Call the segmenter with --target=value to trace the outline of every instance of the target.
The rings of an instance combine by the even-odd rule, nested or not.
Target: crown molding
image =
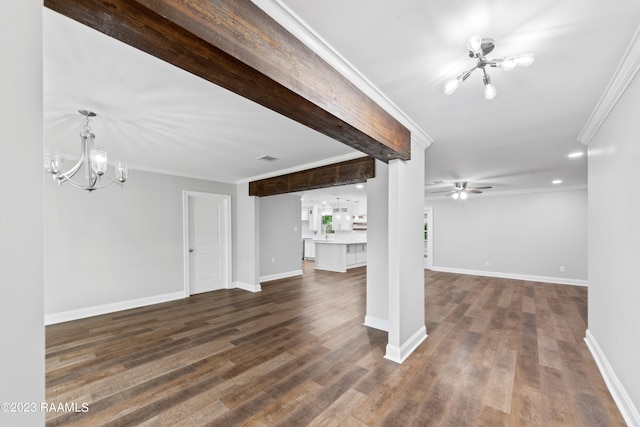
[[[640,27],[638,27],[624,55],[607,87],[577,139],[586,146],[591,140],[600,127],[602,125],[640,69]]]
[[[433,142],[432,138],[387,97],[370,81],[297,15],[279,0],[250,0],[308,47],[361,90],[375,102],[411,131],[411,139],[426,149]]]

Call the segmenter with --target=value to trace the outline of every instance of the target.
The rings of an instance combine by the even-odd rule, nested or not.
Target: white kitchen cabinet
[[[347,266],[351,266],[360,265],[366,264],[367,258],[366,247],[366,243],[360,243],[356,244],[351,244],[347,246]]]
[[[359,245],[350,244],[346,246],[346,265],[349,266],[357,263],[356,258],[357,246]]]
[[[361,242],[357,243],[350,242],[330,241],[320,241],[315,241],[316,245],[316,250],[315,267],[316,269],[340,272],[344,272],[348,269],[366,265],[366,243]]]
[[[309,238],[305,238],[304,241],[304,259],[315,259],[315,244],[313,240]]]
[[[358,264],[366,264],[367,260],[367,247],[366,243],[362,243],[362,244],[355,245],[356,247],[356,259],[355,263]]]
[[[310,206],[306,208],[307,210],[307,214],[309,225],[309,231],[320,231],[320,226],[321,216],[319,212],[318,207],[314,206]]]

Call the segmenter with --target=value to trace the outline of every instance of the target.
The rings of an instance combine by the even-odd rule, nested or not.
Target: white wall
[[[640,425],[640,365],[639,361],[640,351],[640,289],[638,267],[640,256],[640,200],[635,189],[640,180],[640,87],[640,79],[637,75],[589,144],[588,172],[589,176],[589,327],[589,332],[601,351],[601,355],[608,363],[621,388],[612,390],[613,397],[621,397],[619,393],[623,388],[628,395],[628,405],[621,405],[625,399],[617,399],[618,404],[628,416],[634,412],[630,407],[635,406],[635,416],[633,420],[626,418],[629,425]]]
[[[285,194],[259,198],[259,217],[260,273],[260,280],[264,281],[301,274],[302,253],[301,224],[301,202],[299,196]]]
[[[42,23],[42,1],[0,1],[0,54],[2,61],[0,84],[0,156],[4,160],[0,172],[0,269],[1,273],[0,300],[0,342],[2,346],[0,353],[0,403],[44,402],[44,328],[43,324],[42,211]],[[38,407],[36,412],[0,413],[0,425],[27,426],[44,426],[44,413]]]
[[[488,275],[504,273],[515,276],[534,276],[542,280],[546,278],[561,283],[586,284],[587,272],[587,189],[555,191],[509,195],[471,194],[467,200],[439,199],[427,200],[426,207],[433,207],[433,269],[455,269],[483,272]],[[565,266],[565,273],[560,272],[560,266]]]
[[[109,304],[119,304],[139,300],[154,302],[153,298],[174,297],[183,290],[183,230],[182,191],[186,190],[233,195],[237,194],[235,185],[132,170],[124,188],[114,186],[89,193],[66,184],[59,186],[47,176],[44,183],[45,238],[44,244],[45,298],[45,314],[49,323],[93,314],[91,309]],[[232,225],[235,217],[235,197],[232,197]],[[235,232],[233,232],[231,247],[235,248]]]

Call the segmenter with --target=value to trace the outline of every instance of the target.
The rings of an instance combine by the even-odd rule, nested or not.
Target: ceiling
[[[561,179],[563,188],[587,185],[586,157],[567,159],[569,153],[586,149],[576,140],[618,65],[640,21],[640,1],[554,0],[542,1],[400,0],[325,0],[317,3],[306,0],[282,0],[283,4],[326,41],[435,141],[426,151],[426,196],[459,180],[470,181],[470,185],[492,185],[490,192],[551,188],[551,180]],[[111,159],[124,159],[134,168],[229,182],[244,181],[315,165],[360,156],[355,150],[201,79],[48,10],[44,11],[44,95],[45,147],[70,154],[79,151],[78,135],[84,119],[76,110],[89,109],[99,114],[91,124],[98,144],[108,151]],[[452,95],[444,95],[443,83],[474,65],[465,48],[468,37],[475,33],[495,39],[496,47],[490,57],[501,57],[533,52],[537,57],[533,65],[506,72],[500,69],[488,70],[499,94],[492,100],[484,100],[481,74],[477,71]],[[269,163],[255,159],[266,154],[280,159]]]

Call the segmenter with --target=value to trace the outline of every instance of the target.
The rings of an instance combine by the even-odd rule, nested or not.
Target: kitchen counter
[[[366,251],[367,243],[362,241],[337,240],[314,240],[315,246],[315,269],[339,272],[345,272],[349,269],[366,265]]]

